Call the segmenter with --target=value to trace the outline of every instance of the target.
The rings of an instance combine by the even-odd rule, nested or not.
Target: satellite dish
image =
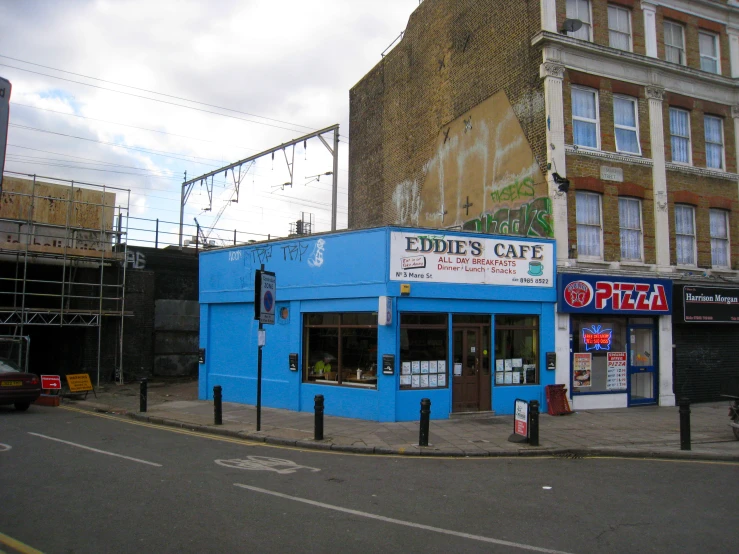
[[[578,31],[583,25],[582,21],[578,19],[565,19],[563,26],[562,33],[570,33]]]

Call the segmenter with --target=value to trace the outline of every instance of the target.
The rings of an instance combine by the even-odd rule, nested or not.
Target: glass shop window
[[[303,381],[307,382],[369,388],[377,388],[377,313],[314,313],[304,314],[304,359]]]
[[[538,316],[495,316],[495,386],[539,384],[538,362],[539,358],[539,341]]]
[[[431,314],[403,313],[400,317],[400,389],[413,389],[444,388],[448,386],[447,374],[448,318],[447,314]]]
[[[626,318],[609,318],[592,316],[572,319],[572,346],[573,350],[572,373],[572,393],[625,393],[627,386],[627,334]]]

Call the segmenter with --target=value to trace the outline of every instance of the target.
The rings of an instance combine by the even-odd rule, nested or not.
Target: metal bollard
[[[324,440],[324,399],[323,395],[315,395],[314,400],[314,409],[315,413],[314,424],[314,440]]]
[[[147,384],[147,379],[143,378],[140,382],[140,412],[144,413],[147,412],[147,397],[148,393]]]
[[[431,400],[425,397],[421,402],[419,438],[419,446],[428,446],[429,428],[430,412]]]
[[[539,446],[539,403],[536,399],[529,402],[529,445],[534,446]]]
[[[681,398],[679,402],[680,426],[680,438],[681,450],[691,450],[690,421],[690,402],[688,398]]]
[[[222,386],[214,386],[213,392],[214,408],[214,425],[222,425]]]

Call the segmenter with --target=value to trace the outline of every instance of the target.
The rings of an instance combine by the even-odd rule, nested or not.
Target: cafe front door
[[[460,316],[464,321],[456,322],[456,316],[453,325],[453,363],[452,386],[452,412],[467,412],[490,411],[492,406],[490,359],[489,353],[490,341],[490,319],[479,316]],[[473,321],[479,318],[487,321]]]

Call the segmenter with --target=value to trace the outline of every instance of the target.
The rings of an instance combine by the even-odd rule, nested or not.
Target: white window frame
[[[599,241],[599,255],[580,255],[580,248],[579,237],[578,240],[578,259],[585,261],[603,261],[604,259],[603,215],[602,202],[602,194],[588,191],[576,191],[576,234],[578,226],[594,227],[598,227]],[[579,223],[577,221],[577,211],[578,203],[577,201],[580,196],[594,196],[598,198],[598,207],[599,223],[598,225]]]
[[[566,17],[570,19],[578,19],[583,22],[583,27],[587,28],[588,39],[586,39],[575,36],[577,34],[582,32],[582,28],[576,32],[572,33],[567,32],[567,35],[580,40],[586,40],[592,42],[593,40],[593,33],[592,28],[593,24],[592,11],[592,0],[566,0]],[[586,2],[588,6],[587,9],[588,20],[587,22],[582,19],[579,8],[580,2]],[[574,13],[572,13],[571,7],[574,6]]]
[[[643,262],[644,258],[643,235],[643,226],[642,203],[640,199],[629,197],[619,197],[619,236],[621,247],[621,261],[639,262]],[[639,224],[638,228],[624,227],[620,217],[620,204],[622,201],[636,203],[638,207],[639,220]],[[639,236],[639,257],[635,258],[630,258],[624,257],[623,244],[621,240],[621,230],[633,231],[637,231]]]
[[[571,87],[571,100],[573,127],[573,144],[579,148],[582,148],[592,150],[601,150],[601,141],[599,105],[599,90],[588,87],[573,85]],[[575,116],[574,111],[574,104],[572,101],[572,91],[579,90],[593,94],[595,106],[595,120],[593,120],[579,116]],[[583,121],[589,123],[595,123],[596,129],[596,147],[580,145],[575,142],[574,120]]]
[[[725,171],[726,165],[725,157],[726,151],[725,144],[724,121],[721,117],[708,114],[704,114],[704,137],[706,148],[706,168],[710,169],[714,169],[722,171]],[[714,167],[709,167],[708,162],[708,146],[709,142],[705,134],[705,121],[708,119],[714,119],[719,121],[721,130],[721,167],[718,168]],[[711,144],[718,145],[719,143],[712,142]]]
[[[608,19],[609,41],[609,46],[620,50],[622,50],[611,43],[611,33],[616,33],[620,35],[628,35],[628,42],[629,46],[627,51],[633,51],[633,31],[631,15],[631,10],[624,7],[611,4],[608,4]],[[626,33],[620,30],[611,28],[611,23],[610,16],[612,10],[616,12],[622,12],[627,15],[628,27],[628,32]]]
[[[613,111],[614,109],[614,139],[616,146],[616,152],[641,156],[642,151],[641,150],[639,130],[638,100],[633,97],[622,95],[613,95],[614,100]],[[623,125],[617,125],[615,121],[615,99],[631,102],[633,108],[635,123],[635,127],[630,127]],[[637,153],[619,149],[617,136],[615,132],[615,129],[621,129],[636,132]]]
[[[726,237],[718,237],[714,236],[711,230],[710,219],[709,220],[709,232],[711,240],[711,256],[712,268],[723,269],[727,269],[731,267],[731,263],[730,226],[729,211],[724,209],[712,208],[709,211],[709,218],[716,214],[721,214],[725,219]],[[727,263],[726,265],[719,265],[715,263],[713,252],[714,251],[713,244],[714,240],[723,241],[724,245]]]
[[[711,33],[706,31],[700,30],[699,33],[699,54],[701,66],[701,70],[706,71],[710,73],[721,74],[721,61],[719,37],[715,33]],[[700,37],[702,36],[706,36],[712,39],[716,55],[715,56],[706,55],[701,49],[701,44]],[[704,58],[713,60],[716,64],[716,71],[714,72],[703,69],[702,63]]]
[[[676,265],[690,267],[697,267],[697,248],[696,225],[695,217],[696,215],[696,207],[688,204],[675,204],[675,227],[676,249]],[[678,260],[679,249],[677,247],[677,240],[678,236],[691,237],[693,246],[692,256],[693,260],[692,263]],[[692,219],[693,234],[681,233],[678,232],[677,219],[677,213],[678,209],[688,209],[691,211]]]
[[[692,129],[690,115],[691,117],[691,111],[672,106],[668,108],[670,112],[674,111],[684,113],[687,119],[687,129],[688,133],[687,137],[674,134],[672,129],[670,126],[671,152],[671,157],[672,163],[683,165],[692,166],[693,162],[692,155]],[[675,136],[681,138],[687,138],[688,142],[688,162],[675,161],[674,152],[675,150],[672,145],[672,137]]]
[[[672,47],[680,51],[680,61],[676,62],[683,66],[686,65],[685,29],[684,25],[675,22],[666,20],[663,24],[663,34],[665,49],[665,60],[671,63],[677,63],[669,61],[667,54],[667,49]],[[669,44],[667,42],[667,30],[668,26],[678,28],[680,29],[682,43],[680,46]]]

